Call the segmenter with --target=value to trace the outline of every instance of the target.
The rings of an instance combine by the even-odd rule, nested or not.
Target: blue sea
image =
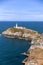
[[[30,46],[30,42],[23,40],[14,39],[8,38],[1,36],[0,37],[0,65],[25,65],[23,64],[22,63],[23,59],[27,58],[25,57],[27,56],[24,56],[20,53],[26,52]],[[14,27],[16,24],[17,22],[18,26],[21,26],[31,29],[38,31],[39,33],[43,33],[43,22],[22,22],[24,21],[19,22],[15,21],[16,22],[6,22],[2,21],[4,22],[0,22],[0,33],[1,33],[5,30],[11,27]]]

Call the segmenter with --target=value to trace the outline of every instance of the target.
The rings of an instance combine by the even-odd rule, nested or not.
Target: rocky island
[[[43,34],[41,34],[36,31],[29,29],[28,29],[24,27],[20,27],[16,24],[17,25],[12,28],[9,28],[3,32],[2,31],[2,36],[4,36],[10,38],[14,38],[26,40],[30,41],[31,43],[30,49],[27,50],[27,52],[25,52],[22,54],[27,56],[26,60],[25,58],[22,63],[25,63],[25,65],[43,65]]]

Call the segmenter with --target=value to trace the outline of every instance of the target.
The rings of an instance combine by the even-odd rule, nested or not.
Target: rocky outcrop
[[[28,29],[24,28],[26,29],[23,28],[23,29],[12,28],[7,29],[6,31],[2,32],[2,35],[8,37],[13,38],[17,38],[21,39],[30,40],[30,41],[38,36],[39,36],[38,32]]]
[[[30,50],[29,48],[27,52],[25,52],[26,57],[27,56],[29,57],[27,59],[22,62],[26,64],[24,65],[43,65],[43,38],[39,38],[41,39],[38,38],[37,39],[33,39],[31,42]]]

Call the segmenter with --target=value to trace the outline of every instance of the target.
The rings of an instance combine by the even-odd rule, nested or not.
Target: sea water
[[[2,36],[0,36],[0,65],[25,65],[22,63],[23,59],[25,59],[26,56],[24,56],[20,53],[26,52],[29,48],[30,46],[30,42],[28,41],[16,39],[7,38]],[[0,34],[5,30],[9,28],[14,27],[16,24],[17,22],[18,26],[21,26],[31,29],[38,31],[39,33],[43,33],[43,22],[22,22],[24,21],[19,22],[13,21],[15,22],[6,22],[2,21],[4,22],[0,22]]]

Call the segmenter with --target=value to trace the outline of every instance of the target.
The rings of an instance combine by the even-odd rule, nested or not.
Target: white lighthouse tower
[[[14,28],[21,29],[25,29],[25,27],[21,27],[17,25],[17,22],[15,27],[14,25]]]
[[[16,23],[16,28],[18,28],[18,25]]]

